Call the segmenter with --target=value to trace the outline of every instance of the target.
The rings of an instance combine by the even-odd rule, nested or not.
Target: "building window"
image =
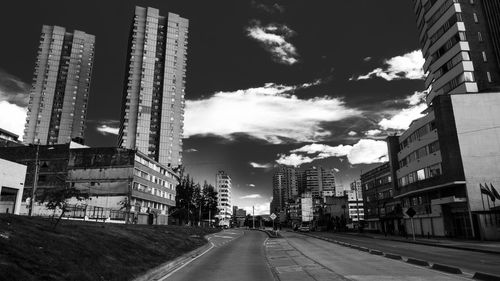
[[[490,82],[491,84],[492,80],[491,75],[489,71],[487,73],[486,71],[488,82]]]
[[[487,57],[485,51],[482,51],[482,55],[484,63],[485,62],[487,62]]]
[[[478,18],[476,13],[473,13],[474,21],[476,23],[478,23]]]
[[[483,40],[481,32],[478,32],[478,39],[481,43]]]

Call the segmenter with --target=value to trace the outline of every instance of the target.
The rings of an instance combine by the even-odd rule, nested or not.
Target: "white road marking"
[[[211,246],[206,250],[205,251],[194,258],[185,263],[171,272],[160,279],[157,281],[162,281],[166,279],[176,272],[184,267],[195,260],[199,258],[209,251],[215,247],[215,246],[211,241]]]

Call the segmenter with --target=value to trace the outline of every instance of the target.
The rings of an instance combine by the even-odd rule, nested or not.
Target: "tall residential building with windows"
[[[428,106],[422,117],[413,121],[408,129],[398,138],[388,138],[391,173],[396,183],[394,193],[401,206],[396,209],[393,223],[410,232],[411,220],[403,214],[411,207],[415,212],[416,234],[465,238],[500,239],[499,223],[487,220],[493,216],[497,216],[500,209],[483,203],[491,199],[481,193],[481,186],[500,186],[500,156],[497,151],[500,144],[500,2],[496,0],[414,0],[414,5],[422,50],[425,60],[424,69],[428,74],[425,84],[430,90],[426,98]]]
[[[219,171],[216,175],[216,180],[215,185],[216,183],[217,199],[217,208],[219,212],[216,216],[219,220],[219,225],[225,225],[229,226],[232,215],[232,184],[231,179],[229,175],[227,175],[225,171]]]
[[[333,170],[326,170],[321,167],[314,167],[305,170],[306,186],[306,190],[312,193],[313,198],[329,196],[335,196],[335,179]]]
[[[62,144],[71,142],[72,140],[83,144],[91,77],[94,55],[95,36],[81,31],[68,32],[64,27],[43,25],[42,30],[32,86],[30,94],[27,116],[23,139],[25,144],[37,143],[44,144]]]
[[[188,20],[170,12],[166,17],[159,14],[159,10],[152,8],[136,7],[130,34],[123,92],[122,111],[118,145],[130,149],[136,149],[164,165],[176,167],[182,164],[182,144],[185,85],[185,79],[188,32]]]
[[[284,210],[290,202],[294,202],[299,195],[297,176],[297,172],[294,168],[283,166],[279,166],[275,171],[273,175],[273,199],[270,205],[270,213],[277,212]]]
[[[500,15],[500,3],[496,0],[414,0],[414,8],[417,18],[417,23],[422,51],[425,59],[424,70],[428,75],[425,82],[426,88],[432,86],[427,98],[427,103],[431,104],[436,96],[467,93],[472,93],[496,90],[500,90],[500,23],[498,19]]]

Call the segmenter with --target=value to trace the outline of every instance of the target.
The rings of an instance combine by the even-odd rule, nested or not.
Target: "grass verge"
[[[144,273],[152,268],[175,258],[208,242],[202,236],[219,230],[194,227],[131,225],[108,224],[66,220],[62,221],[55,231],[52,227],[53,221],[46,218],[18,216],[2,214],[0,218],[0,274],[2,280],[130,280]]]

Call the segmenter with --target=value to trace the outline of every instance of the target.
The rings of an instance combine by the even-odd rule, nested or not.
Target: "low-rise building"
[[[364,209],[361,185],[361,180],[357,180],[351,183],[351,189],[346,192],[348,198],[348,202],[349,218],[353,224],[358,225],[360,221],[364,221]]]
[[[21,205],[24,186],[24,182],[26,175],[26,166],[10,161],[4,159],[0,159],[0,213],[20,214]]]
[[[389,162],[385,162],[369,171],[365,172],[361,175],[361,183],[364,209],[365,228],[367,231],[389,233],[399,233],[402,216],[399,206],[399,201],[394,199],[394,185],[390,166]]]
[[[28,214],[35,178],[38,178],[35,199],[36,203],[50,189],[75,188],[89,195],[88,199],[81,201],[75,199],[69,200],[71,206],[66,214],[67,217],[86,219],[108,220],[122,222],[129,218],[129,222],[167,224],[169,208],[175,206],[175,188],[178,182],[178,175],[170,168],[162,165],[138,151],[120,148],[79,148],[71,149],[69,144],[61,145],[35,145],[16,147],[0,148],[0,157],[27,165],[27,172],[24,181],[25,188],[20,213]],[[52,211],[46,209],[44,204],[35,203],[32,213],[36,215],[52,215]]]

